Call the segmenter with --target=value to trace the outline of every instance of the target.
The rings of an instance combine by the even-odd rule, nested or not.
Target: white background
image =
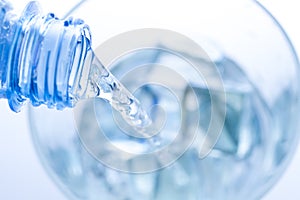
[[[47,176],[39,162],[33,147],[30,136],[27,119],[27,113],[25,109],[22,113],[16,114],[10,111],[5,100],[1,100],[0,103],[0,200],[7,200],[66,200],[63,194],[56,187]],[[286,30],[299,53],[300,51],[300,25],[299,21],[300,17],[299,7],[297,1],[289,0],[261,0],[266,6],[276,17]],[[296,200],[300,199],[300,191],[298,186],[300,185],[300,148],[296,153],[292,162],[288,169],[279,182],[263,199],[266,200],[281,200],[283,199]],[[65,3],[62,1],[43,1],[44,9],[62,13],[65,9],[65,7],[70,5],[75,2],[70,0]],[[15,0],[13,3],[15,7],[20,8],[23,6],[25,1]]]

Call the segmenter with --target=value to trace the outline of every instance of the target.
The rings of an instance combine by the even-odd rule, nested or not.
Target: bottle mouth
[[[30,100],[33,106],[37,106],[44,104],[51,108],[62,109],[66,107],[73,107],[76,103],[78,99],[74,93],[75,84],[82,70],[86,52],[90,49],[91,41],[91,35],[88,26],[80,19],[69,18],[66,20],[61,20],[52,13],[46,15],[42,15],[39,6],[36,2],[30,2],[27,6],[23,14],[18,22],[18,26],[14,41],[14,48],[12,48],[11,53],[13,56],[11,79],[12,91],[9,97],[9,103],[12,110],[18,112],[26,100]]]

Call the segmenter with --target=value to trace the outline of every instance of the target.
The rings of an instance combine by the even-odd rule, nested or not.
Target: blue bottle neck
[[[0,0],[0,53],[1,51],[0,58],[0,98],[6,98],[6,91],[8,90],[7,85],[7,76],[8,60],[10,52],[11,45],[13,38],[13,33],[15,29],[15,16],[11,13],[12,7],[7,2]]]
[[[91,48],[91,38],[88,26],[80,19],[59,20],[53,13],[43,16],[36,2],[29,3],[19,19],[11,14],[11,7],[3,1],[0,4],[2,8],[0,16],[1,32],[0,36],[1,40],[0,46],[1,50],[0,65],[0,98],[7,98],[11,109],[18,112],[26,100],[30,100],[34,106],[44,104],[51,108],[62,109],[66,107],[73,107],[80,97],[84,88],[77,86],[82,82],[81,75],[83,73],[85,60]]]

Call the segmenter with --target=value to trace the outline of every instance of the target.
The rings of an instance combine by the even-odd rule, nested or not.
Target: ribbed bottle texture
[[[43,15],[37,3],[33,1],[29,3],[20,17],[17,17],[13,12],[12,8],[8,2],[0,0],[0,71],[0,98],[7,98],[10,106],[12,110],[18,112],[26,100],[30,100],[33,106],[44,104],[51,108],[62,109],[66,107],[73,107],[80,97],[78,95],[83,93],[84,88],[78,87],[85,60],[90,49],[91,38],[89,28],[82,20],[70,18],[66,20],[60,20],[52,13]]]

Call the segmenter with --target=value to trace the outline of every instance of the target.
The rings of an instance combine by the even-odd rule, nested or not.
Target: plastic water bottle
[[[91,36],[89,28],[83,20],[70,18],[66,20],[60,20],[52,13],[43,15],[37,2],[32,2],[27,5],[22,15],[18,18],[13,14],[11,5],[5,1],[0,1],[1,12],[0,19],[1,31],[0,36],[1,40],[0,47],[1,51],[0,64],[0,98],[7,98],[11,109],[18,112],[26,100],[29,100],[33,106],[38,106],[42,104],[46,105],[50,108],[54,107],[61,110],[66,107],[73,107],[78,100],[97,96],[106,100],[117,110],[122,113],[125,120],[132,126],[141,127],[151,124],[151,121],[147,114],[140,105],[139,101],[132,96],[122,85],[101,63],[95,56],[91,48]]]
[[[0,1],[0,7],[1,41],[0,45],[1,49],[0,84],[0,98],[7,98],[10,106],[13,111],[18,112],[27,99],[34,105],[46,104],[50,107],[56,107],[60,109],[73,106],[76,102],[78,97],[78,80],[76,80],[83,64],[79,62],[81,58],[76,57],[77,53],[84,57],[90,46],[90,34],[88,26],[82,20],[78,19],[59,20],[53,13],[43,16],[37,3],[33,2],[28,4],[22,15],[18,18],[13,12],[11,5],[5,1]]]

